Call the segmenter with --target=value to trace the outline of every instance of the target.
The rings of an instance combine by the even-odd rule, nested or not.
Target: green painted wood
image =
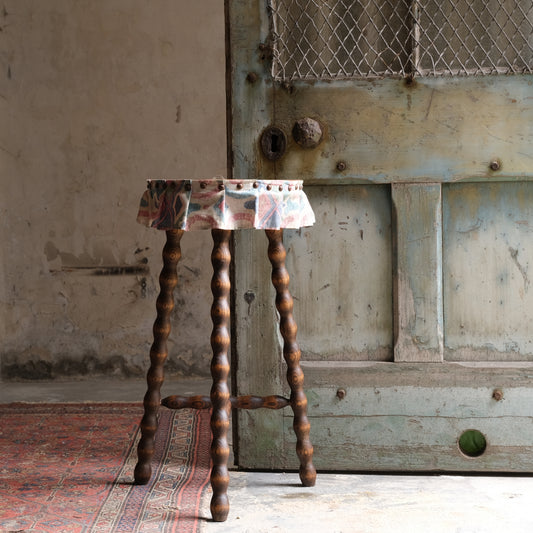
[[[531,330],[529,277],[532,258],[525,244],[531,224],[529,181],[533,178],[532,154],[533,138],[533,76],[496,76],[473,78],[419,78],[412,85],[396,79],[302,83],[281,87],[269,79],[269,17],[264,0],[226,0],[231,54],[228,72],[229,102],[230,174],[236,177],[303,178],[318,220],[314,228],[285,232],[285,242],[308,397],[316,464],[319,469],[360,470],[412,470],[533,472],[533,418],[530,413],[533,368],[528,334]],[[264,234],[244,231],[235,233],[233,356],[233,384],[235,394],[287,393]],[[290,410],[243,412],[234,415],[237,464],[244,468],[292,468],[297,466]],[[323,140],[316,149],[302,149],[290,135],[295,120],[310,116],[323,124]],[[282,128],[288,139],[287,153],[274,163],[261,155],[259,137],[270,123]],[[457,440],[464,429],[478,429],[486,435],[488,448],[480,458],[466,458],[458,449]],[[490,392],[503,387],[504,400],[496,403]],[[489,167],[495,160],[501,167],[495,171]]]
[[[531,241],[533,234],[533,182],[518,183],[460,184],[445,186],[443,198],[444,226],[444,277],[446,328],[446,360],[533,360],[533,290],[531,283],[533,256]]]
[[[417,471],[441,470],[446,471],[533,472],[532,417],[533,391],[530,385],[533,374],[533,365],[526,363],[481,363],[475,364],[447,363],[429,366],[432,374],[428,375],[428,365],[423,363],[359,363],[329,364],[325,362],[310,362],[303,365],[308,380],[316,385],[308,389],[309,407],[317,468],[366,471],[410,470]],[[463,431],[478,429],[487,439],[487,449],[481,457],[466,457],[458,448],[458,440]],[[283,468],[294,468],[293,457],[283,455]],[[293,442],[289,421],[285,418],[286,441]],[[498,401],[493,397],[497,389],[504,396]],[[341,399],[336,393],[341,387],[346,392]]]
[[[358,80],[293,84],[291,91],[277,90],[275,96],[275,122],[290,134],[294,120],[309,115],[322,123],[325,131],[324,140],[316,150],[306,150],[291,142],[286,156],[276,163],[277,173],[287,177],[299,177],[313,183],[319,181],[388,183],[395,182],[448,182],[470,180],[531,179],[533,175],[531,144],[533,136],[533,107],[530,102],[533,91],[533,76],[493,76],[461,78],[418,78],[415,84],[406,84],[404,80]],[[501,170],[490,170],[490,162],[497,159],[501,160]],[[339,161],[345,162],[346,170],[339,172],[336,166]]]
[[[274,292],[270,282],[270,266],[267,253],[267,239],[263,232],[242,231],[234,233],[234,272],[232,338],[232,386],[234,395],[255,394],[259,395],[278,394],[282,389],[281,348],[276,330],[277,320],[274,304]],[[262,130],[271,122],[272,87],[267,84],[268,62],[258,46],[268,39],[268,19],[262,2],[243,0],[226,1],[227,38],[231,44],[227,67],[230,110],[228,114],[229,152],[229,176],[249,178],[264,176],[257,140]],[[240,411],[233,410],[234,451],[236,462],[244,466],[256,464],[258,456],[268,468],[275,468],[280,449],[284,447],[283,432],[283,414],[279,411]]]
[[[232,361],[234,394],[238,396],[251,394],[263,396],[283,393],[284,371],[282,367],[282,346],[278,331],[279,324],[275,306],[275,292],[270,282],[271,268],[267,253],[267,239],[263,231],[235,231],[235,276],[238,281],[233,290],[234,302],[232,344],[233,354]],[[239,464],[244,465],[255,464],[259,456],[267,468],[277,468],[279,451],[284,445],[282,412],[269,410],[248,411],[244,410],[233,410],[234,430],[234,451]]]
[[[303,365],[309,381],[317,385],[307,390],[317,468],[366,471],[403,470],[429,470],[533,472],[533,449],[531,445],[533,390],[530,385],[533,374],[533,365],[528,363],[446,363],[430,366],[433,375],[428,379],[427,364],[368,362],[348,363],[308,362]],[[461,434],[468,429],[481,430],[488,443],[487,451],[479,458],[465,457],[458,448],[457,442]],[[291,453],[279,456],[279,467],[290,469],[296,465]],[[288,443],[294,440],[290,426],[290,417],[285,416],[285,437]],[[502,399],[494,399],[494,390],[502,391]],[[342,399],[336,394],[340,387],[346,392]],[[430,380],[431,386],[423,386]]]
[[[275,177],[275,167],[260,156],[259,140],[261,133],[272,121],[274,102],[274,89],[269,79],[269,53],[262,45],[269,42],[269,23],[264,3],[260,1],[236,0],[226,0],[228,39],[231,47],[227,66],[228,88],[231,110],[228,114],[229,121],[228,126],[229,134],[231,174],[236,178],[251,179],[258,177],[271,178]]]
[[[488,386],[482,387],[467,385],[460,387],[430,388],[398,385],[394,387],[345,387],[346,394],[341,400],[337,395],[337,388],[308,389],[308,397],[313,406],[312,413],[313,417],[376,417],[381,416],[459,418],[520,417],[531,417],[531,410],[530,406],[533,401],[533,393],[530,387],[505,387],[503,400],[497,402],[493,397],[494,391],[501,388]],[[389,440],[394,443],[396,435]]]
[[[394,360],[398,362],[441,362],[443,358],[443,312],[442,289],[442,261],[441,188],[440,184],[392,184],[392,194],[395,228],[395,271],[394,275],[395,333]]]
[[[533,467],[530,458],[533,453],[530,436],[533,428],[531,417],[506,417],[482,419],[458,418],[419,417],[409,416],[353,417],[348,425],[346,418],[329,417],[327,427],[322,423],[324,419],[310,418],[315,449],[315,464],[318,469],[373,472],[396,471],[509,472],[522,473],[532,473]],[[457,442],[463,431],[476,429],[486,436],[488,445],[484,454],[475,458],[465,456],[459,449]],[[283,468],[295,469],[294,459],[289,455]],[[286,439],[291,442],[292,436],[287,420]],[[508,443],[512,434],[513,444]],[[505,434],[505,439],[497,438]]]
[[[318,221],[313,227],[300,230],[285,231],[285,245],[287,249],[287,267],[293,279],[294,312],[300,331],[300,346],[304,360],[378,360],[393,361],[392,255],[391,198],[389,186],[308,186],[306,191]],[[370,260],[373,266],[368,268]]]

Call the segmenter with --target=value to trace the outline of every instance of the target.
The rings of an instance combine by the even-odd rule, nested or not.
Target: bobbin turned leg
[[[159,278],[160,288],[160,293],[156,301],[157,315],[153,328],[154,339],[150,352],[150,367],[147,374],[147,391],[144,398],[144,415],[141,422],[141,438],[138,445],[138,461],[134,471],[135,484],[147,484],[151,476],[151,460],[154,453],[154,438],[158,425],[158,415],[161,398],[160,391],[164,378],[164,363],[168,355],[167,346],[167,341],[170,331],[170,316],[174,307],[173,292],[177,284],[177,265],[181,256],[180,241],[184,232],[180,230],[170,230],[165,232],[167,239],[163,251],[163,267]]]
[[[229,244],[231,231],[226,230],[212,229],[213,245],[211,260],[213,267],[213,276],[211,286],[213,297],[211,312],[213,327],[211,338],[211,343],[213,354],[211,365],[211,372],[213,381],[210,397],[212,405],[211,426],[212,435],[211,456],[212,461],[211,482],[213,493],[210,506],[213,520],[219,522],[225,521],[229,511],[229,501],[227,495],[229,480],[227,465],[229,454],[229,449],[227,437],[231,404],[229,390],[227,382],[230,368],[228,360],[230,312],[229,298],[230,288],[229,268],[231,259]]]
[[[289,275],[285,266],[286,252],[282,240],[284,230],[265,230],[269,241],[268,256],[272,266],[272,282],[276,290],[276,306],[280,316],[280,331],[284,341],[283,354],[288,367],[287,372],[287,378],[291,391],[290,403],[294,414],[293,427],[297,438],[296,451],[300,461],[299,473],[303,486],[314,486],[316,479],[316,471],[312,463],[313,449],[309,436],[310,430],[310,425],[307,415],[307,400],[303,388],[304,375],[300,365],[300,350],[296,341],[297,326],[292,314],[293,306],[293,299],[288,289],[289,281]]]

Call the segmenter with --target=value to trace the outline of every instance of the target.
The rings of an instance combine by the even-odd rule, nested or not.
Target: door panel
[[[286,231],[284,240],[287,251],[287,268],[294,280],[306,280],[306,283],[295,283],[293,291],[295,316],[299,317],[298,323],[300,330],[307,333],[299,338],[304,360],[370,360],[393,361],[392,260],[390,186],[356,186],[341,187],[308,187],[307,192],[318,222],[314,227],[295,231]],[[368,269],[370,263],[375,267]]]
[[[443,206],[444,224],[444,311],[446,318],[446,359],[452,361],[533,361],[533,291],[530,286],[531,266],[533,262],[533,250],[531,246],[533,234],[533,182],[520,183],[462,184],[445,187]]]
[[[320,2],[321,9],[302,9],[314,3],[291,0],[226,0],[229,50],[230,172],[234,177],[302,179],[318,219],[314,227],[284,233],[302,359],[317,468],[338,470],[479,471],[533,472],[533,400],[532,291],[529,284],[533,255],[527,245],[533,223],[533,75],[475,76],[471,73],[533,72],[533,44],[523,33],[533,34],[533,11],[516,0],[495,0],[496,15],[484,11],[486,3],[401,0],[397,3],[350,0]],[[234,275],[233,384],[235,394],[288,394],[264,234],[244,231],[235,233]],[[236,462],[243,468],[296,468],[291,411],[238,411],[234,416]],[[501,36],[485,58],[478,49],[465,57],[460,49],[433,68],[432,55],[442,48],[441,37],[460,46],[468,24],[451,33],[460,4],[498,23],[503,4],[521,8],[521,16],[505,30],[517,39]],[[319,122],[323,137],[316,148],[300,147],[291,133],[296,121],[307,116]],[[263,155],[260,140],[265,129],[273,125],[286,137],[286,151],[273,161]],[[459,448],[462,434],[474,429],[485,438],[484,452],[473,458]],[[385,69],[379,77],[362,78],[341,69],[356,64],[359,51],[367,60],[364,70]],[[283,23],[270,15],[285,6],[284,18],[304,32],[299,36],[291,30],[280,40]],[[396,42],[379,25],[396,19],[404,24]],[[474,37],[491,41],[494,27],[476,23]],[[369,6],[390,5],[394,16],[378,16]],[[431,37],[431,19],[440,27],[446,18],[447,32]],[[520,49],[501,55],[509,42],[521,42]],[[372,58],[370,51],[390,50]],[[448,76],[460,68],[463,76]],[[388,53],[403,45],[402,53]]]

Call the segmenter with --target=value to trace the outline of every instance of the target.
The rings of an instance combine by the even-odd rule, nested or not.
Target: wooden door
[[[284,232],[306,386],[317,469],[372,471],[533,471],[533,245],[533,7],[530,1],[401,0],[397,2],[357,0],[227,0],[226,9],[229,41],[230,170],[234,177],[303,179],[317,218],[315,227]],[[233,383],[236,394],[287,392],[264,237],[260,232],[242,231],[235,238]],[[240,411],[234,415],[236,458],[240,467],[285,469],[297,467],[290,411]],[[303,117],[317,122],[323,135],[316,147],[302,146],[292,128]]]

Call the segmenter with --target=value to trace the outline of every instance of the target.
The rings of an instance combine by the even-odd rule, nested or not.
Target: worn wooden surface
[[[531,416],[533,365],[529,363],[445,363],[440,364],[368,362],[341,363],[327,362],[307,362],[303,366],[308,383],[312,384],[308,391],[309,409],[317,468],[347,470],[413,470],[492,471],[533,472],[531,435],[533,424]],[[466,457],[459,449],[457,442],[462,432],[471,429],[481,430],[487,440],[487,452],[478,458]],[[286,440],[293,442],[287,418],[285,426]],[[287,467],[295,467],[289,454],[284,458]],[[497,389],[504,395],[499,402],[493,397]],[[341,399],[337,393],[340,387],[346,392]],[[334,450],[340,447],[343,453]]]
[[[394,361],[399,362],[441,362],[443,358],[442,268],[441,184],[392,184],[392,194],[394,221],[394,246],[395,252],[394,291],[395,331]]]
[[[288,252],[287,267],[293,279],[292,292],[295,299],[295,312],[302,335],[299,339],[304,360],[393,360],[392,250],[391,207],[390,187],[356,185],[339,187],[312,186],[305,188],[318,220],[314,227],[284,231],[284,240]]]
[[[316,150],[304,150],[294,143],[289,146],[286,156],[276,163],[274,172],[285,177],[298,177],[310,182],[326,180],[344,183],[354,181],[378,183],[407,182],[445,182],[462,180],[527,179],[531,177],[531,143],[533,116],[533,76],[494,76],[463,78],[418,78],[414,84],[408,86],[404,80],[337,81],[332,83],[296,84],[292,92],[281,90],[275,92],[274,121],[288,132],[297,118],[310,116],[321,122],[326,132],[322,143]],[[501,161],[501,170],[493,171],[489,168],[490,162],[498,157]],[[339,172],[336,166],[339,161],[346,163],[346,171]]]
[[[533,412],[529,413],[533,352],[529,334],[533,321],[530,280],[531,255],[526,244],[533,222],[529,180],[533,179],[533,76],[420,79],[411,84],[395,79],[301,83],[283,86],[273,84],[269,76],[268,46],[268,18],[262,0],[230,0],[232,66],[230,70],[232,163],[234,177],[302,178],[318,220],[314,227],[284,233],[303,364],[316,466],[323,469],[360,470],[426,470],[533,471]],[[234,384],[237,394],[274,394],[284,390],[281,340],[276,332],[263,235],[258,232],[238,232],[235,238],[235,267]],[[244,468],[297,468],[290,413],[264,411],[238,413],[235,438],[237,463]],[[258,139],[266,126],[275,125],[287,133],[287,153],[273,163],[262,156]],[[317,148],[301,148],[290,135],[295,121],[307,117],[320,121],[324,136]],[[457,440],[464,429],[479,429],[489,442],[484,455],[467,459],[458,449]],[[504,400],[498,403],[490,396],[495,387],[504,387]]]
[[[270,282],[271,268],[268,260],[266,235],[261,231],[234,231],[235,248],[236,252],[234,256],[235,274],[233,326],[232,345],[232,384],[235,395],[267,395],[280,393],[285,390],[282,384],[285,380],[284,371],[282,367],[282,350],[279,334],[276,330],[277,322],[275,306],[275,292]],[[279,461],[279,449],[284,446],[283,435],[283,414],[279,411],[249,411],[239,410],[233,412],[234,442],[234,452],[241,465],[254,464],[258,456],[267,468],[275,468]]]
[[[267,251],[267,240],[263,232],[255,231],[234,232],[234,268],[232,352],[232,384],[235,395],[259,394],[267,395],[281,392],[284,379],[282,364],[282,348],[276,327],[275,293],[270,281],[270,267]],[[236,1],[226,1],[231,55],[228,75],[232,101],[229,126],[230,138],[230,169],[228,174],[237,177],[268,177],[268,173],[262,171],[258,139],[263,129],[270,123],[273,91],[267,82],[268,64],[266,55],[258,46],[268,40],[268,18],[262,2]],[[275,468],[279,461],[279,449],[284,446],[283,431],[283,414],[279,411],[238,411],[233,413],[234,453],[241,465],[253,465],[259,455],[268,468]]]
[[[272,164],[264,160],[260,155],[259,141],[261,133],[271,122],[274,90],[268,79],[269,52],[259,46],[268,42],[269,24],[265,7],[263,2],[240,0],[227,0],[227,21],[231,51],[230,63],[228,67],[230,98],[234,103],[229,114],[230,154],[230,174],[237,178],[272,177]]]
[[[458,184],[445,187],[443,196],[444,230],[443,266],[445,295],[444,308],[446,319],[446,360],[533,360],[533,290],[530,286],[533,261],[533,251],[531,245],[533,234],[533,183]]]

